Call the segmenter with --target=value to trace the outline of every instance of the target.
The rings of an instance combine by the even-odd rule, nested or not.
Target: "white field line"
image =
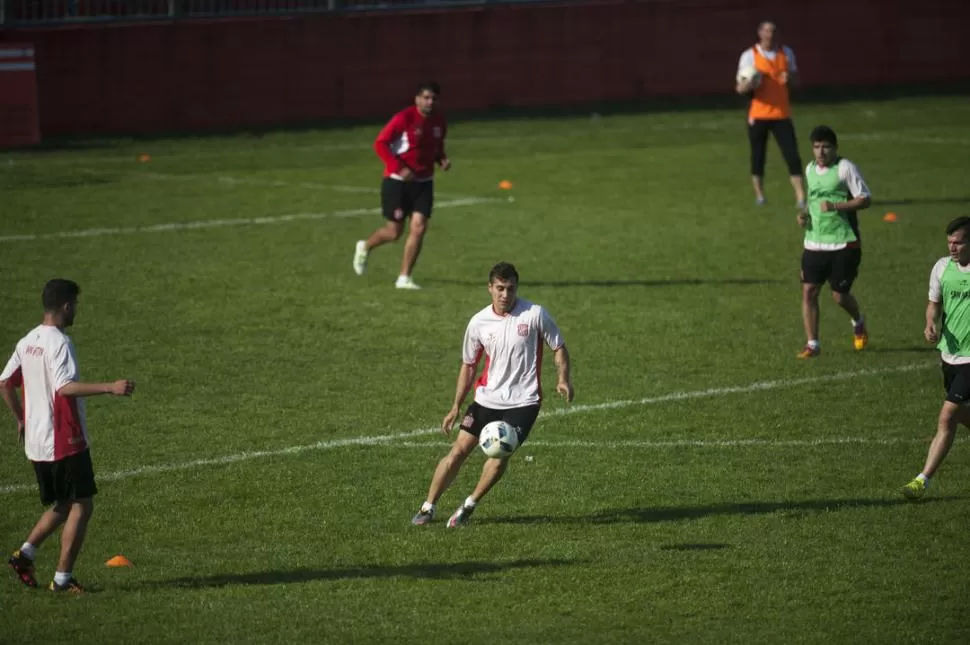
[[[324,190],[336,192],[371,195],[380,193],[379,189],[364,187],[341,185],[322,184],[311,182],[288,182],[280,180],[266,180],[255,178],[244,178],[220,175],[216,176],[181,174],[149,173],[141,173],[131,175],[137,178],[142,177],[160,181],[213,181],[228,186],[242,185],[247,186],[259,186],[279,188],[299,187],[315,190]]]
[[[180,181],[205,180],[214,181],[227,186],[259,186],[275,188],[300,188],[314,190],[359,194],[375,195],[380,194],[380,189],[374,188],[333,184],[326,184],[315,182],[291,182],[280,180],[266,180],[248,177],[218,176],[213,177],[202,175],[150,173],[133,174],[134,177],[144,177],[160,181]],[[436,196],[444,198],[471,199],[470,196],[442,192],[435,190]]]
[[[98,228],[35,234],[17,234],[0,236],[0,243],[68,238],[81,238],[164,232],[239,226],[277,224],[297,221],[316,220],[328,218],[344,218],[375,214],[380,214],[381,208],[360,208],[327,212],[312,212],[250,218],[231,218],[168,223],[134,227]],[[437,202],[435,208],[450,208],[490,203],[503,203],[507,200],[495,198],[465,198]]]
[[[589,405],[576,405],[544,413],[540,416],[559,416],[596,411],[640,406],[741,393],[752,393],[864,377],[897,374],[920,370],[935,366],[931,363],[919,363],[894,367],[844,372],[820,376],[757,382],[744,386],[725,387],[673,393],[662,396]],[[218,457],[166,464],[142,466],[98,475],[98,479],[106,481],[125,479],[142,475],[195,469],[201,467],[244,462],[260,458],[290,455],[319,450],[328,450],[351,446],[368,446],[397,443],[411,438],[438,432],[438,428],[425,428],[408,432],[322,441],[276,449],[240,453]],[[685,440],[681,442],[635,442],[647,447],[667,447],[673,443],[686,447],[786,446],[792,442],[783,440],[777,441],[758,439],[743,440]],[[0,486],[0,495],[28,491],[34,489],[32,485],[15,484]],[[848,444],[880,443],[894,440],[855,438],[844,438],[830,440]],[[573,444],[586,447],[587,442],[567,442],[555,443],[564,447]],[[824,445],[821,440],[805,440],[804,445]],[[554,445],[535,442],[533,445]]]
[[[557,448],[626,449],[718,448],[732,448],[765,447],[774,448],[797,447],[812,447],[836,445],[887,445],[929,443],[931,438],[896,438],[829,437],[805,440],[751,439],[725,440],[677,440],[639,441],[635,440],[623,441],[595,441],[565,440],[561,441],[529,440],[526,446],[535,446]],[[392,445],[388,443],[377,444],[395,449],[402,448],[428,448],[441,449],[441,443],[407,441],[399,442],[395,441]],[[955,441],[968,441],[958,437]]]

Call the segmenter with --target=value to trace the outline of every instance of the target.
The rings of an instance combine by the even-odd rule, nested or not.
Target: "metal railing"
[[[464,7],[491,4],[517,4],[549,2],[553,0],[0,0],[0,25],[13,26],[94,22],[103,21],[130,21],[187,18],[200,18],[338,12],[407,10],[426,8]]]

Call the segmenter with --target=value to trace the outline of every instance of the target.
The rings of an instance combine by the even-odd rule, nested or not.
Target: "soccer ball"
[[[494,421],[485,425],[480,435],[479,440],[480,447],[487,457],[491,458],[506,459],[512,455],[519,445],[519,434],[516,428],[503,421]]]
[[[740,70],[739,71],[736,77],[737,82],[742,83],[740,82],[752,81],[752,87],[759,87],[761,80],[761,75],[755,66],[749,66]]]

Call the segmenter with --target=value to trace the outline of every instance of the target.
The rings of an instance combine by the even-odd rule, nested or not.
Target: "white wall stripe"
[[[758,382],[743,386],[711,388],[703,390],[681,392],[635,400],[628,400],[583,406],[575,405],[543,413],[540,417],[557,416],[649,405],[666,402],[744,393],[754,393],[811,384],[825,383],[863,377],[882,376],[911,372],[935,367],[937,363],[916,363],[901,366],[845,372],[795,379],[785,379]],[[224,456],[166,464],[140,466],[98,475],[98,480],[111,481],[158,473],[189,470],[207,466],[231,464],[269,457],[276,457],[351,446],[370,446],[390,443],[439,432],[438,428],[425,428],[408,432],[322,441],[276,449],[238,453]],[[673,447],[673,445],[703,447],[726,447],[787,445],[784,440],[774,443],[769,440],[746,439],[715,442],[708,440],[684,440],[680,442],[635,442],[647,447]],[[34,490],[34,485],[14,484],[0,486],[0,495]],[[865,444],[893,440],[842,437],[830,439],[834,442]],[[825,445],[823,440],[804,440],[809,443],[792,445]],[[587,442],[567,442],[554,442],[565,447],[572,443],[578,446],[586,446]],[[627,442],[614,442],[620,447]],[[534,445],[543,445],[535,441]]]
[[[4,48],[0,50],[0,58],[32,58],[34,55],[34,49],[30,48]]]
[[[0,72],[29,71],[31,71],[36,69],[35,63],[31,62],[26,62],[22,63],[0,63]]]

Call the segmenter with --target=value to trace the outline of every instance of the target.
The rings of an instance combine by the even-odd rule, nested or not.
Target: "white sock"
[[[852,323],[853,327],[858,327],[864,324],[864,315],[859,314],[861,315],[860,316],[858,320],[853,320]]]
[[[925,487],[928,487],[930,483],[930,477],[927,476],[921,472],[916,478],[917,479],[923,482]]]
[[[477,504],[477,501],[475,500],[470,496],[468,497],[467,497],[463,504],[464,507],[469,508],[475,508]]]
[[[812,349],[819,349],[820,347],[820,342],[817,340],[810,340],[807,342],[807,346]]]
[[[36,558],[36,547],[28,542],[25,542],[20,549],[20,554],[28,559],[33,560]]]
[[[72,577],[72,572],[64,572],[56,571],[54,578],[54,583],[57,585],[62,586],[68,583]]]
[[[426,501],[422,505],[420,509],[421,512],[434,512],[436,509],[436,505],[430,502]]]

